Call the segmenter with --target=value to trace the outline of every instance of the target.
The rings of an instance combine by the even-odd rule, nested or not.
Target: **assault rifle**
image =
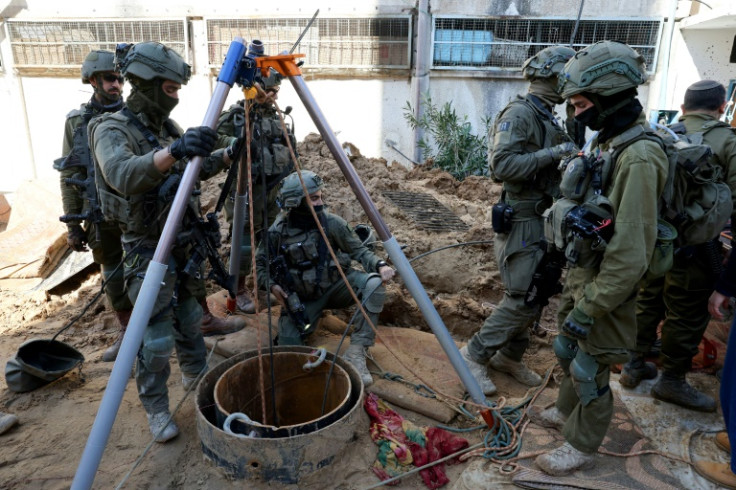
[[[312,325],[309,323],[305,313],[305,308],[297,294],[294,290],[294,280],[290,273],[284,255],[278,255],[270,263],[269,269],[271,277],[275,284],[281,287],[287,295],[286,304],[286,311],[291,320],[299,327],[302,339],[312,332]]]
[[[219,255],[218,250],[221,245],[221,236],[219,224],[215,213],[207,213],[207,220],[195,216],[192,210],[188,207],[186,215],[190,218],[187,232],[193,244],[192,253],[184,269],[185,273],[197,279],[201,279],[201,264],[206,258],[209,262],[211,269],[206,277],[227,290],[235,298],[235,285],[232,277],[227,271]]]
[[[544,307],[548,305],[550,297],[554,296],[562,291],[562,285],[560,281],[563,266],[565,265],[566,259],[564,253],[548,246],[546,240],[540,241],[540,248],[544,251],[544,255],[533,275],[532,280],[524,298],[525,305],[532,306],[538,305]]]
[[[80,190],[83,198],[88,204],[88,209],[85,213],[65,214],[58,219],[65,223],[80,221],[85,221],[92,224],[98,224],[105,221],[99,201],[95,181],[95,170],[87,140],[86,124],[90,119],[85,113],[82,124],[75,131],[73,137],[73,148],[67,156],[56,160],[53,165],[57,170],[62,171],[75,167],[86,170],[86,178],[82,179],[76,178],[65,178],[65,184],[77,186]],[[99,230],[97,229],[97,238],[99,241]]]

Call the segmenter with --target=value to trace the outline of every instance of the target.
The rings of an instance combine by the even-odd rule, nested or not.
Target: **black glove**
[[[576,307],[567,316],[562,326],[562,332],[564,335],[573,339],[582,340],[587,340],[590,330],[594,323],[594,319]]]
[[[169,146],[169,152],[176,160],[180,160],[185,157],[201,156],[205,157],[210,155],[217,141],[217,134],[215,130],[206,126],[188,128],[184,135]]]
[[[68,246],[73,250],[79,252],[84,252],[89,250],[86,246],[87,242],[87,237],[85,232],[80,225],[72,225],[68,227],[67,242]]]
[[[557,162],[563,158],[574,155],[578,152],[578,149],[573,142],[565,142],[549,148],[547,149],[550,153],[553,159],[553,162]]]

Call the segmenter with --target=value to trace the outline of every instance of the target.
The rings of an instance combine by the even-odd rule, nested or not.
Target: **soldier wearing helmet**
[[[530,418],[535,423],[560,429],[566,441],[562,446],[538,457],[535,463],[549,474],[562,475],[593,464],[596,453],[605,436],[613,411],[613,396],[609,387],[610,365],[626,361],[636,335],[635,301],[639,282],[647,271],[653,254],[657,237],[658,199],[665,185],[668,161],[660,139],[648,137],[648,125],[637,97],[637,87],[647,79],[643,57],[626,44],[610,41],[601,41],[585,48],[568,61],[559,77],[560,93],[575,107],[575,117],[589,128],[598,131],[588,153],[567,163],[561,183],[562,198],[556,201],[548,213],[550,228],[555,228],[555,237],[567,237],[568,243],[553,241],[568,257],[569,267],[558,313],[558,334],[553,345],[564,374],[556,404],[547,410],[530,410]],[[580,209],[585,209],[589,219],[595,219],[595,227],[590,236],[565,234],[559,227],[572,226],[578,219]],[[588,179],[579,180],[578,170],[586,166],[594,174]],[[606,235],[595,230],[603,228],[610,230]]]
[[[303,345],[324,309],[345,308],[353,305],[353,300],[325,243],[310,209],[314,211],[334,253],[351,287],[361,301],[371,323],[376,326],[385,298],[384,284],[394,277],[394,270],[369,249],[345,220],[324,210],[323,192],[324,184],[321,178],[313,172],[305,170],[300,175],[295,172],[286,177],[279,187],[277,200],[282,212],[271,226],[258,246],[257,259],[259,289],[270,291],[283,306],[278,323],[278,345]],[[362,315],[358,313],[348,349],[342,357],[356,368],[366,386],[373,382],[366,365],[366,349],[374,344],[375,333]],[[364,272],[350,266],[353,260],[361,264]],[[307,191],[305,195],[302,180]]]
[[[654,379],[657,374],[657,366],[643,360],[656,341],[658,325],[663,321],[661,331],[661,358],[662,376],[651,388],[652,397],[695,410],[711,413],[716,410],[716,401],[705,393],[699,391],[687,382],[684,375],[692,368],[692,359],[697,353],[710,318],[706,304],[714,287],[718,270],[714,270],[713,264],[720,268],[722,253],[718,235],[704,243],[680,248],[674,257],[673,266],[664,276],[648,279],[639,292],[637,300],[637,323],[638,329],[636,349],[630,353],[630,360],[624,365],[620,381],[623,387],[633,388],[643,379]],[[722,169],[723,181],[730,183],[732,202],[736,196],[736,134],[728,124],[720,120],[726,105],[726,88],[715,80],[701,80],[688,87],[681,107],[683,114],[671,128],[678,133],[701,134],[702,141],[714,151],[710,161]],[[736,215],[732,215],[731,222],[736,224]]]
[[[115,223],[105,221],[100,214],[94,181],[92,160],[89,149],[87,126],[91,119],[101,114],[120,110],[123,106],[123,79],[114,67],[114,53],[95,49],[84,58],[81,70],[82,83],[93,86],[94,91],[90,100],[79,108],[67,113],[62,150],[63,157],[57,160],[54,165],[60,172],[61,191],[64,214],[61,218],[68,226],[67,241],[69,247],[81,253],[91,248],[94,261],[99,264],[104,281],[106,296],[117,317],[119,330],[117,340],[103,353],[102,360],[106,362],[114,361],[120,346],[123,333],[131,313],[132,306],[125,292],[122,268],[118,266],[122,260],[123,252],[120,242],[121,230]],[[67,179],[73,179],[75,183],[71,184]]]
[[[276,199],[279,184],[293,170],[294,166],[287,139],[296,156],[296,143],[293,121],[284,120],[286,135],[281,124],[282,118],[290,113],[290,108],[280,114],[275,105],[283,76],[271,68],[268,76],[257,78],[256,82],[263,90],[258,92],[253,100],[241,100],[222,113],[218,121],[217,131],[223,137],[243,137],[246,119],[245,106],[247,102],[249,109],[248,119],[250,123],[252,171],[251,170],[254,230],[256,243],[260,240],[260,235],[275,219],[279,211]],[[250,212],[245,212],[246,218],[242,235],[238,289],[236,304],[239,310],[248,313],[254,313],[255,307],[250,293],[246,287],[246,277],[251,271],[251,259]],[[230,196],[225,202],[225,217],[232,229],[234,197],[237,190],[233,187],[230,191]]]
[[[528,93],[509,103],[497,116],[489,139],[493,146],[489,154],[489,162],[492,175],[503,183],[502,201],[493,208],[501,211],[494,213],[495,250],[505,289],[503,300],[461,351],[466,362],[485,394],[494,394],[497,388],[487,374],[487,364],[498,371],[506,372],[527,386],[538,386],[542,378],[523,364],[522,358],[529,344],[529,329],[540,313],[542,304],[527,304],[525,297],[533,276],[544,255],[540,240],[543,235],[543,222],[542,213],[559,193],[559,173],[557,166],[561,158],[573,154],[577,149],[554,115],[555,106],[564,101],[556,91],[558,75],[567,60],[574,55],[574,50],[561,46],[552,46],[542,50],[523,64],[521,73],[529,83]]]
[[[125,109],[93,120],[89,127],[91,149],[94,157],[97,181],[103,213],[118,222],[123,228],[122,240],[125,251],[124,271],[129,299],[134,303],[140,291],[146,271],[162,232],[178,185],[188,161],[197,156],[204,157],[199,177],[205,179],[214,176],[231,163],[232,148],[213,151],[217,140],[216,131],[206,126],[190,128],[184,132],[169,116],[179,101],[179,89],[190,80],[190,67],[177,52],[160,43],[144,42],[130,46],[120,46],[116,54],[117,65],[132,87]],[[170,254],[167,272],[145,331],[135,371],[139,397],[147,413],[150,429],[157,442],[165,442],[178,435],[178,427],[170,419],[167,383],[170,372],[170,354],[176,349],[184,387],[191,387],[199,373],[207,369],[206,352],[202,331],[204,284],[200,274],[188,274],[184,272],[192,256],[191,228],[199,223],[200,206],[198,193],[192,193],[178,236]]]

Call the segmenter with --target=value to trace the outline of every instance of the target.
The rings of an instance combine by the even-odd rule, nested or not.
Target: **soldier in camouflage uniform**
[[[566,441],[562,446],[538,457],[535,463],[551,475],[563,475],[593,464],[596,453],[604,438],[613,413],[613,396],[609,387],[610,365],[626,360],[636,334],[635,306],[638,284],[648,269],[657,236],[658,200],[664,187],[668,169],[668,160],[660,141],[632,136],[645,134],[648,125],[637,96],[637,87],[647,79],[643,57],[627,45],[611,41],[601,41],[582,50],[569,60],[560,75],[560,92],[576,109],[576,118],[592,130],[599,131],[588,152],[568,163],[560,185],[564,199],[557,200],[550,210],[548,220],[557,237],[567,236],[567,243],[558,245],[570,262],[558,315],[559,334],[554,341],[554,350],[564,374],[556,404],[545,410],[529,410],[531,421],[541,425],[560,429]],[[588,210],[584,216],[599,216],[591,236],[567,234],[564,230],[578,220],[580,208]],[[586,181],[577,179],[577,171],[586,168],[595,173]]]
[[[217,132],[205,126],[190,128],[185,132],[168,116],[179,102],[178,91],[190,79],[190,68],[178,53],[159,43],[144,41],[118,53],[117,66],[133,87],[124,111],[99,117],[90,124],[90,145],[95,159],[98,188],[103,211],[122,224],[123,232],[125,278],[129,297],[134,302],[139,292],[165,223],[175,192],[188,161],[195,156],[205,157],[200,174],[201,180],[213,176],[230,164],[234,148],[212,152],[217,140]],[[150,429],[157,442],[165,442],[179,434],[174,420],[169,422],[169,403],[166,383],[170,373],[169,358],[175,347],[185,388],[191,387],[199,373],[207,369],[205,345],[200,327],[203,311],[200,302],[204,294],[204,280],[185,274],[184,269],[191,258],[192,244],[188,231],[200,216],[199,193],[193,193],[176,241],[170,253],[168,268],[139,350],[135,376],[139,397],[147,413]]]
[[[100,265],[107,298],[118,319],[120,332],[115,342],[103,353],[102,360],[108,363],[115,360],[132,310],[132,306],[125,292],[122,266],[118,268],[123,256],[120,227],[115,223],[104,221],[98,209],[91,209],[98,206],[97,199],[85,199],[86,193],[91,191],[96,195],[92,173],[93,165],[88,145],[87,126],[92,118],[103,113],[119,111],[123,106],[122,88],[124,80],[114,68],[114,53],[99,50],[88,53],[83,63],[81,71],[82,83],[93,86],[94,92],[90,100],[79,108],[67,113],[62,152],[64,156],[55,162],[55,166],[60,172],[62,203],[65,214],[62,218],[68,225],[67,244],[75,251],[86,251],[88,245],[92,252],[94,261]],[[66,179],[75,179],[81,185],[70,185]],[[87,220],[78,219],[87,214]]]
[[[637,300],[637,345],[623,369],[620,381],[623,387],[634,388],[643,379],[654,379],[657,375],[657,368],[652,362],[644,362],[644,357],[656,340],[658,324],[663,320],[661,354],[662,376],[651,389],[651,394],[655,398],[698,411],[711,412],[716,410],[715,399],[699,391],[687,382],[685,375],[689,371],[710,318],[707,307],[709,298],[715,285],[722,259],[719,240],[716,235],[709,243],[680,248],[675,254],[672,268],[663,276],[651,280],[641,287]],[[712,80],[702,80],[690,86],[686,92],[680,120],[672,128],[687,134],[702,133],[703,143],[709,145],[713,151],[713,163],[720,166],[736,203],[736,135],[729,125],[719,120],[725,109],[726,101],[726,90],[720,83]],[[736,213],[730,218],[736,224]]]
[[[297,173],[293,173],[283,180],[278,192],[278,201],[283,211],[269,228],[257,251],[258,278],[259,289],[270,291],[283,306],[278,323],[278,345],[303,345],[303,339],[313,332],[313,327],[324,309],[350,307],[354,302],[330,255],[309,209],[308,199],[315,211],[352,289],[356,292],[374,326],[383,307],[385,296],[384,284],[394,276],[394,270],[363,244],[352,228],[345,220],[324,210],[322,179],[313,172],[304,170],[301,174],[309,194],[306,199]],[[358,314],[348,349],[342,357],[356,367],[366,387],[372,383],[372,378],[366,366],[366,349],[374,344],[375,333],[362,315]],[[352,259],[360,263],[366,272],[351,267]],[[299,311],[296,300],[303,305],[303,317],[292,314]],[[284,264],[281,272],[277,274],[275,264]]]
[[[531,306],[525,303],[525,296],[537,267],[545,254],[539,243],[544,236],[542,213],[559,193],[559,173],[557,166],[561,158],[575,153],[577,149],[553,115],[554,107],[564,101],[556,92],[557,76],[564,64],[575,53],[571,48],[557,46],[544,49],[523,64],[522,73],[530,83],[527,95],[511,102],[497,117],[489,140],[493,141],[493,148],[489,156],[492,175],[503,183],[502,201],[514,211],[508,229],[502,230],[494,221],[495,237],[495,252],[505,289],[503,300],[461,351],[471,371],[485,394],[493,394],[497,390],[485,371],[487,363],[496,370],[508,373],[527,386],[538,386],[542,378],[522,363],[522,357],[529,344],[529,329],[540,313],[540,305]]]
[[[278,96],[282,78],[279,73],[271,69],[269,76],[262,78],[259,83],[266,94],[257,94],[248,117],[251,125],[252,190],[253,214],[255,238],[258,243],[263,230],[268,228],[274,221],[279,211],[276,199],[279,183],[295,169],[293,163],[281,124],[281,118],[274,104]],[[246,313],[253,313],[255,309],[253,301],[245,285],[247,276],[251,271],[251,243],[249,213],[246,211],[242,240],[238,290],[236,301],[238,309]],[[221,136],[232,137],[242,137],[246,120],[244,110],[246,100],[241,100],[222,113],[218,121],[217,131]],[[234,185],[225,204],[225,217],[232,231],[234,197],[236,190]],[[285,121],[289,140],[296,153],[296,141],[292,126]]]

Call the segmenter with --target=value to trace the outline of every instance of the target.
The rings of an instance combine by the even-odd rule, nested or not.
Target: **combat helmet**
[[[549,46],[530,58],[526,60],[522,66],[522,74],[525,79],[529,80],[549,78],[556,76],[561,72],[566,62],[575,55],[575,51],[571,48],[564,46]]]
[[[269,68],[269,75],[265,77],[260,77],[261,84],[263,89],[266,90],[275,86],[280,86],[283,76],[279,72],[272,68]]]
[[[140,79],[149,81],[155,78],[170,80],[181,84],[186,85],[191,75],[191,68],[177,52],[161,43],[155,42],[142,42],[131,45],[118,45],[115,56],[117,69],[125,76],[132,75]]]
[[[104,72],[111,72],[115,71],[114,53],[103,50],[93,50],[86,56],[82,64],[81,73],[82,82],[86,84],[90,83],[89,79],[97,73]]]
[[[599,41],[587,47],[575,54],[566,64],[562,72],[558,77],[558,92],[566,99],[576,94],[585,93],[596,94],[606,97],[639,86],[647,80],[646,68],[643,56],[627,45],[616,41]]]
[[[277,196],[277,202],[281,209],[288,210],[298,207],[301,203],[304,196],[303,189],[297,172],[293,172],[284,179],[279,188]],[[302,170],[301,175],[309,195],[316,193],[324,188],[324,183],[321,177],[312,171],[306,170]]]

